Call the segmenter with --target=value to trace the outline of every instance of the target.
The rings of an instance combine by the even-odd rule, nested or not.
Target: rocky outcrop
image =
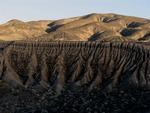
[[[13,41],[8,42],[0,42],[0,97],[0,112],[3,113],[51,113],[63,113],[67,112],[76,113],[94,112],[117,113],[145,113],[150,111],[150,63],[150,50],[149,43],[137,42],[67,42],[33,42]]]
[[[130,87],[128,86],[137,87],[142,87],[150,90],[150,70],[149,72],[150,64],[150,50],[149,43],[145,44],[146,43],[136,43],[128,42],[124,43],[116,42],[115,43],[109,42],[102,43],[96,42],[39,42],[10,42],[6,44],[5,43],[1,43],[3,49],[1,49],[1,64],[0,75],[1,79],[15,86],[29,87],[36,84],[40,84],[44,87],[55,87],[58,91],[62,90],[65,85],[69,83],[74,84],[81,86],[88,85],[89,89],[98,88],[106,88],[110,90],[113,88],[121,86],[122,87]]]

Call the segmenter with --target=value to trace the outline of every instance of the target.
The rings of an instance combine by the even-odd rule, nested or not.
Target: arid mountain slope
[[[10,41],[11,40],[26,40],[38,37],[44,34],[46,34],[45,30],[47,27],[47,23],[48,25],[51,21],[46,20],[44,21],[35,21],[25,22],[18,20],[12,20],[4,24],[0,25],[0,40]]]
[[[9,22],[0,26],[0,39],[3,40],[36,40],[57,41],[66,41],[70,40],[75,41],[123,41],[133,40],[140,41],[150,41],[150,20],[146,19],[139,18],[112,14],[91,14],[83,16],[66,19],[64,19],[53,21],[46,21],[24,22],[16,20],[9,21]]]
[[[150,33],[150,20],[143,19],[112,14],[90,14],[90,15],[54,21],[40,21],[24,22],[17,20],[13,20],[0,26],[0,40],[5,40],[0,42],[0,113],[64,113],[68,112],[75,113],[120,113],[150,113]]]
[[[127,42],[119,43],[120,42],[110,43],[88,42],[53,42],[49,43],[43,42],[44,43],[36,42],[29,42],[25,43],[21,42],[11,42],[9,43],[2,43],[1,52],[1,67],[0,74],[3,80],[10,83],[27,87],[31,86],[36,83],[43,85],[56,85],[56,90],[58,90],[68,83],[78,84],[80,86],[89,85],[89,88],[98,87],[98,88],[105,87],[117,87],[122,84],[134,86],[143,87],[150,89],[150,74],[149,70],[150,66],[150,48],[148,44]],[[55,79],[56,80],[50,80]],[[122,86],[125,87],[125,85]]]
[[[15,41],[5,42],[0,42],[0,105],[0,113],[64,113],[68,112],[75,113],[95,112],[100,113],[104,112],[107,113],[148,113],[150,110],[150,59],[150,47],[148,42],[100,42],[96,41],[92,42],[84,41],[72,42],[74,41],[58,42],[25,42]]]

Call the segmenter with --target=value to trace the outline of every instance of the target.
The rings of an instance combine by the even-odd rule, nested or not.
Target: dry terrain
[[[75,113],[150,113],[150,20],[140,18],[111,14],[90,14],[85,16],[84,16],[58,20],[43,20],[39,21],[23,22],[19,20],[12,20],[4,24],[0,25],[0,103],[0,113],[68,113],[66,112]]]
[[[132,17],[113,14],[90,14],[84,16],[58,20],[49,20],[25,22],[23,22],[19,20],[12,20],[4,24],[0,25],[0,40],[5,40],[9,41],[16,40],[31,40],[38,41],[36,40],[49,41],[144,41],[149,42],[150,40],[150,20],[141,18]]]
[[[123,113],[121,112],[130,113],[146,113],[150,111],[150,59],[150,47],[148,42],[82,42],[78,41],[74,42],[34,42],[13,41],[9,42],[0,42],[0,79],[1,77],[0,86],[1,95],[0,102],[0,111],[3,113],[59,113],[71,112],[76,113],[81,112],[81,113],[88,112]]]

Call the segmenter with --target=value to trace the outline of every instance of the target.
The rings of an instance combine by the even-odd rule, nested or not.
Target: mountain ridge
[[[83,16],[52,21],[37,21],[25,22],[18,20],[12,20],[0,26],[0,95],[0,113],[48,113],[64,113],[68,112],[75,113],[121,113],[146,113],[150,112],[150,20],[113,14],[91,14]]]
[[[145,42],[150,41],[150,20],[147,19],[128,16],[119,15],[111,13],[107,14],[101,14],[94,13],[86,15],[77,17],[75,17],[66,19],[54,20],[49,20],[33,21],[25,22],[18,20],[11,20],[4,24],[0,25],[0,40],[8,41],[17,40],[23,40],[44,41],[141,41]]]

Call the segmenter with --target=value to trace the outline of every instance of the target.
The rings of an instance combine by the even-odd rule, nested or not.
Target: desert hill
[[[10,41],[11,40],[26,40],[34,38],[42,35],[46,33],[45,30],[47,27],[47,23],[48,25],[51,21],[46,20],[44,21],[36,21],[24,22],[19,20],[13,19],[15,20],[11,20],[4,24],[0,25],[0,40]]]
[[[106,41],[131,41],[129,40],[136,41],[150,41],[150,20],[141,18],[125,16],[113,14],[97,14],[93,13],[95,14],[91,14],[83,16],[66,19],[56,20],[52,21],[48,20],[27,22],[23,22],[19,20],[12,20],[2,25],[0,25],[0,40],[29,40],[56,41]]]
[[[149,113],[150,111],[150,20],[140,18],[111,14],[92,14],[84,16],[52,21],[48,20],[25,22],[18,20],[12,20],[0,26],[0,98],[0,113],[65,113],[67,112],[74,113]]]

